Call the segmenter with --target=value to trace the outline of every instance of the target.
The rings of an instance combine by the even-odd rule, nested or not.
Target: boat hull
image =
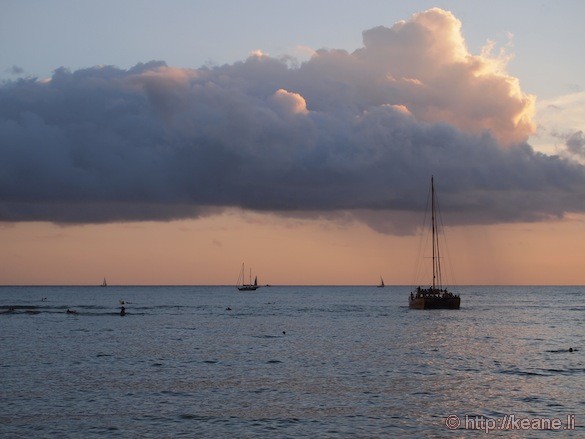
[[[460,309],[460,297],[455,296],[453,297],[415,297],[409,299],[409,308],[414,309]]]
[[[251,286],[245,285],[247,286],[241,286],[237,287],[239,291],[254,291],[258,289],[258,286],[250,285]]]

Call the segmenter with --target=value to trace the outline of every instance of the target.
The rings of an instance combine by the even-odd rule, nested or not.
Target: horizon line
[[[0,288],[11,287],[94,287],[99,288],[134,287],[232,287],[236,289],[237,285],[231,284],[108,284],[106,287],[99,284],[0,284]],[[416,287],[412,284],[387,284],[383,287],[373,284],[265,284],[258,287],[260,288],[287,287],[366,287],[379,288],[402,287]],[[457,284],[442,286],[442,288],[475,287],[549,287],[585,287],[585,284],[560,284],[556,283],[544,284],[531,284],[527,283],[509,284],[505,283],[499,284]]]

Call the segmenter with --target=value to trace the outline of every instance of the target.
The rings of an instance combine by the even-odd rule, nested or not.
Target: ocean
[[[409,286],[264,287],[254,292],[239,292],[233,287],[68,286],[64,287],[0,287],[0,438],[298,438],[479,437],[488,432],[497,437],[549,437],[552,429],[560,429],[555,437],[585,437],[585,287],[453,287],[462,296],[461,310],[409,310],[408,303]],[[126,316],[120,316],[120,300],[124,301]]]

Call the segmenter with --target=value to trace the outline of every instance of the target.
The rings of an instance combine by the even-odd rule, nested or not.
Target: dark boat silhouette
[[[258,289],[259,287],[258,283],[257,276],[255,276],[254,283],[252,283],[251,278],[251,268],[250,271],[249,283],[245,284],[245,269],[244,264],[243,262],[242,267],[242,268],[239,275],[236,287],[237,287],[239,291],[254,291]]]
[[[418,287],[409,295],[409,308],[414,309],[460,309],[460,296],[448,291],[447,288],[443,288],[441,281],[440,249],[439,248],[438,232],[436,220],[436,197],[434,185],[434,178],[431,176],[431,219],[432,241],[432,285],[427,288]]]

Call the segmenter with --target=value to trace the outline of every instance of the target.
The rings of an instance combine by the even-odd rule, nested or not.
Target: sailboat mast
[[[434,290],[436,286],[436,245],[435,238],[436,234],[435,225],[435,203],[434,180],[434,175],[431,178],[431,211],[432,233],[432,258],[433,268],[432,289]]]

